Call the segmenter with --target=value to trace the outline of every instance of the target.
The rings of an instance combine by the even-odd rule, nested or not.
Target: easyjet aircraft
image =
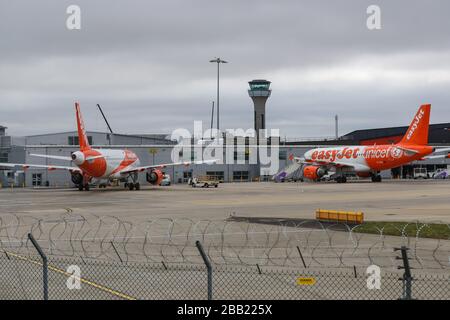
[[[318,148],[307,151],[304,155],[304,158],[294,158],[300,163],[304,164],[303,171],[303,177],[312,180],[318,180],[327,174],[340,183],[346,182],[346,174],[353,173],[361,177],[371,177],[373,182],[381,182],[380,171],[389,169],[403,165],[416,160],[422,160],[432,158],[441,158],[450,157],[450,154],[428,156],[433,153],[444,152],[450,152],[450,147],[436,150],[433,146],[428,146],[428,133],[431,104],[427,104],[420,107],[410,125],[405,135],[399,143],[390,145],[356,146],[348,146],[325,148]]]
[[[68,170],[71,174],[72,182],[77,185],[80,191],[85,190],[89,191],[89,183],[94,179],[102,181],[118,179],[125,182],[125,188],[140,190],[137,173],[147,171],[145,180],[154,185],[159,185],[163,178],[162,168],[169,166],[208,163],[214,163],[216,160],[190,162],[184,162],[164,164],[141,166],[140,161],[136,154],[129,150],[107,149],[93,149],[89,144],[80,110],[79,104],[75,102],[76,116],[80,150],[72,153],[71,157],[47,155],[29,154],[33,156],[70,161],[77,166],[60,166],[46,165],[26,164],[0,163],[0,166],[13,167],[21,167],[25,169],[32,167],[37,168],[44,168],[50,170]],[[101,184],[103,187],[107,184]]]

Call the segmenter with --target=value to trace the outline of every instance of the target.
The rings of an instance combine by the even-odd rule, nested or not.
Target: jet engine
[[[146,179],[150,184],[155,185],[159,185],[163,179],[164,177],[163,173],[159,170],[154,170],[152,171],[147,173],[146,175]]]
[[[79,172],[73,172],[71,175],[71,179],[74,184],[77,185],[81,185],[83,182],[83,177],[81,173]]]
[[[306,166],[303,170],[303,176],[311,180],[317,180],[324,176],[326,174],[326,170],[323,168],[319,166]]]
[[[72,161],[77,165],[81,165],[83,164],[85,160],[85,156],[83,152],[77,151],[71,154]]]

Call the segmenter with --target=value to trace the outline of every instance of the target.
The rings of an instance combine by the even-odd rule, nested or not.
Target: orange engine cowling
[[[159,170],[152,170],[152,171],[147,173],[146,175],[146,179],[150,184],[155,185],[159,185],[162,181],[164,177],[164,174]]]
[[[306,166],[303,170],[303,175],[304,177],[312,180],[316,180],[321,178],[322,177],[326,174],[326,170],[319,166]]]

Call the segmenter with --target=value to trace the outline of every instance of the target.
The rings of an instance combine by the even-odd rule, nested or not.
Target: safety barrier
[[[359,224],[363,223],[364,219],[364,213],[362,212],[343,211],[329,210],[325,210],[319,209],[317,210],[316,211],[316,218],[317,220],[328,221],[332,221],[350,223]]]

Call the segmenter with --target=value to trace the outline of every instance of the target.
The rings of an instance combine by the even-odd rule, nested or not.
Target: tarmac
[[[42,291],[40,280],[41,265],[32,248],[15,245],[15,240],[21,240],[32,224],[39,243],[50,256],[50,299],[204,299],[206,295],[205,272],[198,252],[194,245],[195,240],[201,241],[215,266],[214,297],[225,299],[249,298],[282,299],[395,299],[401,296],[397,255],[393,249],[402,245],[410,246],[415,276],[422,272],[426,278],[417,278],[413,297],[427,299],[448,299],[448,263],[449,241],[353,234],[345,230],[324,230],[313,222],[316,208],[364,212],[366,220],[439,222],[450,223],[450,180],[391,180],[380,183],[361,181],[343,184],[331,183],[225,183],[216,188],[195,188],[185,185],[161,187],[144,186],[141,191],[131,191],[116,187],[81,192],[76,189],[22,188],[0,190],[0,237],[6,253],[0,257],[0,265],[2,269],[0,299],[39,299]],[[384,276],[383,291],[367,290],[365,270],[370,264],[376,264],[391,275]],[[75,263],[82,266],[83,277],[82,290],[66,290],[67,266]],[[298,276],[313,276],[318,284],[307,288],[295,285]],[[221,272],[222,267],[240,265],[237,270]],[[137,261],[139,265],[123,267],[127,261]],[[285,228],[279,225],[280,221],[295,223]],[[353,276],[352,269],[358,270],[358,277]],[[91,258],[100,262],[87,262]],[[342,269],[346,276],[338,275]],[[270,271],[273,267],[280,271]]]
[[[345,184],[329,183],[274,183],[270,182],[256,183],[221,183],[218,188],[193,188],[187,185],[175,185],[163,187],[144,186],[141,191],[129,191],[117,186],[106,189],[93,189],[88,192],[75,189],[20,188],[0,190],[0,213],[9,213],[44,218],[62,214],[68,211],[83,215],[112,216],[133,221],[138,221],[159,218],[187,218],[195,220],[224,220],[231,216],[282,219],[314,219],[316,209],[355,211],[363,212],[367,221],[410,221],[450,223],[450,180],[392,180],[374,183],[366,181],[350,182]]]

